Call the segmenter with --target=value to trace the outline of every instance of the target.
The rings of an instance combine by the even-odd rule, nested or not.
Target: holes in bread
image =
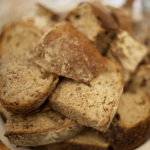
[[[75,17],[76,19],[80,19],[81,16],[77,14]]]
[[[66,119],[66,116],[61,116],[61,119],[64,120]]]
[[[100,21],[101,20],[99,16],[97,16],[97,19]]]
[[[51,74],[47,72],[46,72],[42,74],[41,78],[44,79],[44,80],[49,78]]]
[[[114,150],[113,147],[109,146],[108,149],[109,150]]]
[[[147,83],[145,78],[143,78],[141,85],[142,87],[146,87]]]
[[[116,112],[115,118],[118,120],[120,120],[120,115],[117,113]]]
[[[12,38],[9,34],[6,38],[6,41],[9,42]]]

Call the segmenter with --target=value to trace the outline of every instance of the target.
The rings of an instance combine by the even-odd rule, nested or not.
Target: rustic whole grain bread
[[[43,113],[38,113],[26,115],[10,115],[5,126],[6,128],[5,135],[12,144],[15,144],[19,146],[36,146],[59,142],[66,140],[74,136],[78,133],[84,128],[80,126],[77,123],[72,120],[67,118],[59,113],[51,110],[52,111],[47,111]]]
[[[137,70],[132,77],[130,82],[129,83],[128,87],[131,91],[132,90],[136,87],[139,87],[150,95],[150,65],[141,65]]]
[[[6,55],[3,56],[1,60],[0,71],[0,100],[4,108],[13,113],[25,113],[30,112],[36,109],[42,105],[51,93],[55,87],[58,81],[58,77],[50,73],[48,73],[43,69],[38,66],[29,60],[28,59],[25,51],[21,51],[23,52],[18,52]]]
[[[60,76],[64,76],[68,78],[71,78],[79,82],[88,82],[100,73],[100,72],[104,67],[104,63],[105,63],[101,55],[97,50],[88,40],[88,39],[73,27],[72,27],[70,23],[64,22],[55,27],[55,28],[43,36],[43,37],[40,42],[35,48],[28,53],[29,60],[30,59],[46,70]]]
[[[84,3],[80,5],[76,8],[76,9],[70,12],[66,18],[66,20],[70,22],[73,26],[87,37],[97,48],[102,54],[105,54],[107,49],[109,48],[110,43],[115,37],[117,32],[118,26],[113,17],[109,12],[105,11],[105,9],[101,7],[96,7],[93,5],[89,3]]]
[[[80,124],[91,127],[103,132],[108,128],[112,120],[118,106],[119,99],[123,89],[123,77],[121,72],[117,64],[106,58],[105,57],[106,65],[106,69],[103,69],[102,72],[87,85],[82,83],[79,83],[75,81],[68,79],[63,80],[57,87],[49,98],[50,104],[54,110],[56,110],[67,116],[68,118],[72,118]]]
[[[121,96],[119,106],[116,114],[109,128],[106,133],[103,134],[106,139],[107,139],[109,143],[114,149],[121,150],[132,150],[138,146],[139,146],[145,141],[148,136],[150,128],[150,98],[147,93],[141,90],[143,89],[138,89],[133,92],[129,92],[129,91],[125,93]]]
[[[134,72],[139,64],[147,54],[148,53],[148,49],[144,46],[137,42],[133,39],[132,38],[126,31],[121,31],[117,36],[117,38],[112,42],[110,47],[107,53],[108,58],[109,58],[117,62],[122,70],[123,72],[125,84],[130,78],[130,74]]]
[[[0,141],[0,150],[9,150],[8,147],[5,146],[1,140]]]
[[[51,30],[56,23],[56,22],[58,22],[53,19],[55,15],[53,13],[42,6],[38,4],[32,11],[23,17],[18,20],[12,22],[4,26],[0,36],[0,55],[4,55],[9,53],[11,52],[24,51],[29,50],[35,46],[39,41],[43,34],[47,31]]]
[[[108,150],[109,145],[102,136],[100,136],[98,131],[91,129],[87,129],[85,130],[80,132],[79,134],[72,138],[64,142],[58,144],[57,142],[57,144],[53,144],[37,147],[34,148],[34,150],[42,150],[40,149],[49,150]]]

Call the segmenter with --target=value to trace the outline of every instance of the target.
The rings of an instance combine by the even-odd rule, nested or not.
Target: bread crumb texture
[[[54,75],[48,73],[43,69],[39,67],[35,64],[28,60],[26,56],[26,52],[18,52],[16,53],[15,53],[3,56],[1,60],[0,73],[0,97],[3,107],[4,107],[9,110],[9,108],[14,108],[17,112],[17,109],[27,109],[31,110],[36,108],[31,108],[33,103],[38,103],[34,105],[38,105],[35,107],[39,107],[44,102],[48,96],[49,91],[50,87],[53,82]],[[39,102],[37,101],[42,98],[44,99]],[[47,93],[46,97],[44,94]]]
[[[103,59],[101,55],[93,45],[78,31],[74,28],[72,27],[70,23],[63,22],[55,27],[53,30],[44,35],[40,42],[35,48],[36,49],[32,50],[28,53],[28,57],[36,63],[42,67],[49,72],[51,72],[60,76],[64,76],[68,78],[71,78],[80,82],[88,82],[100,73],[100,72],[104,67],[104,63]]]
[[[117,36],[117,37],[114,42],[112,42],[110,49],[109,48],[107,57],[112,58],[112,56],[114,60],[116,60],[121,67],[123,71],[124,76],[124,80],[125,82],[129,80],[129,78],[130,74],[134,72],[136,69],[139,63],[141,62],[148,52],[148,49],[144,46],[137,42],[130,36],[129,35],[126,31],[121,31]]]
[[[82,127],[81,127],[76,123],[70,119],[69,119],[57,112],[53,111],[49,111],[42,113],[38,113],[27,115],[15,115],[11,114],[9,117],[5,126],[6,128],[5,136],[8,138],[11,143],[22,146],[33,146],[44,145],[63,141],[74,136],[82,130]]]
[[[106,64],[106,69],[102,69],[104,70],[95,78],[90,82],[90,85],[82,84],[83,83],[78,83],[72,80],[66,79],[59,84],[56,89],[52,95],[49,99],[51,104],[53,108],[54,109],[71,118],[75,120],[80,124],[81,124],[92,127],[96,129],[104,132],[109,126],[110,123],[116,111],[118,104],[119,98],[122,92],[123,88],[123,77],[117,65],[111,61],[109,59],[105,58]]]

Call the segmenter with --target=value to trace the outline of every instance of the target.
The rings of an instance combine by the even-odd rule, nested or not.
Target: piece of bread
[[[129,91],[125,93],[121,96],[119,106],[116,114],[109,128],[106,133],[103,134],[106,139],[107,137],[107,139],[109,143],[114,149],[121,150],[132,150],[137,147],[144,143],[148,136],[150,128],[150,98],[147,93],[141,90],[143,89],[138,89],[133,92],[129,92]]]
[[[69,119],[57,112],[50,110],[52,111],[47,111],[43,113],[38,113],[26,115],[10,115],[5,126],[6,128],[5,135],[11,143],[20,146],[35,146],[44,145],[52,143],[61,142],[70,138],[74,136],[80,132],[83,128],[83,127],[79,125],[75,122],[73,120]]]
[[[0,38],[0,55],[4,55],[9,53],[11,52],[24,51],[29,50],[35,46],[39,41],[43,34],[47,31],[51,30],[54,26],[56,23],[57,22],[53,19],[54,15],[52,12],[47,10],[47,13],[43,13],[46,11],[46,8],[42,7],[41,5],[37,5],[37,7],[30,13],[23,17],[18,20],[12,22],[4,26],[1,33]]]
[[[9,150],[8,147],[7,148],[1,140],[0,141],[0,150]]]
[[[132,77],[130,82],[129,83],[128,87],[126,87],[131,89],[131,90],[135,88],[133,87],[138,87],[142,89],[150,95],[150,65],[141,65],[137,70]]]
[[[84,35],[83,35],[73,27],[70,23],[64,22],[58,25],[52,30],[43,36],[40,42],[35,48],[28,53],[29,60],[30,59],[49,72],[51,72],[59,76],[64,76],[68,78],[71,78],[79,82],[88,82],[100,73],[100,72],[104,67],[104,63],[105,63],[101,55],[97,50]]]
[[[0,100],[4,108],[13,113],[25,113],[30,112],[36,109],[42,105],[51,93],[55,87],[58,81],[58,77],[50,73],[48,73],[43,69],[38,66],[29,60],[28,59],[25,51],[21,51],[23,52],[18,52],[6,55],[3,56],[1,60],[0,71]]]
[[[70,22],[73,26],[87,37],[97,48],[102,54],[105,54],[107,49],[109,48],[110,43],[115,37],[118,27],[117,22],[116,24],[115,20],[112,15],[103,9],[98,8],[93,5],[89,3],[82,3],[82,4],[78,6],[75,10],[71,11],[66,18],[66,20]]]
[[[95,130],[91,129],[85,129],[85,130],[80,132],[79,134],[72,138],[66,141],[61,143],[53,144],[37,147],[36,147],[32,150],[42,150],[40,149],[49,150],[108,150],[109,145],[101,135],[99,135],[99,132]]]
[[[123,72],[125,84],[130,78],[130,74],[134,72],[139,64],[147,54],[148,53],[148,49],[144,46],[141,44],[137,42],[133,39],[132,38],[126,31],[121,31],[117,36],[117,38],[112,42],[110,47],[107,53],[107,57],[111,59],[112,59],[118,63]]]
[[[121,29],[126,31],[130,34],[132,26],[131,17],[127,11],[125,10],[127,9],[120,8],[108,7],[112,12],[113,15],[116,20],[116,21],[118,24],[118,25],[120,28]]]
[[[89,85],[84,84],[68,79],[63,80],[56,88],[52,94],[49,98],[50,104],[54,110],[56,110],[67,116],[68,118],[72,118],[80,124],[90,127],[92,127],[100,131],[104,132],[109,126],[115,114],[116,110],[118,106],[119,99],[123,89],[123,77],[121,72],[117,64],[106,58],[105,57],[106,65],[106,69],[103,69],[101,73],[89,83]]]

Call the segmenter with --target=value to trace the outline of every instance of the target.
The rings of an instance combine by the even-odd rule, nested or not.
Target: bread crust
[[[91,80],[98,75],[105,66],[105,63],[102,56],[101,55],[97,50],[84,35],[83,35],[73,27],[70,23],[64,22],[55,27],[55,29],[54,29],[42,37],[40,44],[37,45],[34,50],[31,50],[28,54],[28,58],[30,59],[42,67],[49,72],[51,72],[59,76],[62,76],[73,79],[79,82],[82,82],[87,83]]]
[[[38,97],[37,96],[35,100],[25,105],[26,104],[19,106],[17,105],[12,103],[6,102],[5,101],[5,100],[0,97],[0,100],[3,107],[7,110],[15,114],[26,113],[33,112],[31,111],[36,111],[36,109],[37,109],[45,102],[48,97],[52,92],[56,86],[58,82],[59,78],[58,77],[54,75],[53,77],[53,81],[49,87],[44,91],[46,92],[41,93]]]
[[[6,131],[5,135],[9,140],[12,143],[21,146],[31,146],[48,145],[46,144],[61,142],[70,138],[74,136],[82,130],[83,128],[73,121],[72,122],[64,126],[61,126],[57,128],[50,128],[46,130],[42,130],[42,129],[35,132],[30,132],[24,131],[26,132],[20,131]]]

